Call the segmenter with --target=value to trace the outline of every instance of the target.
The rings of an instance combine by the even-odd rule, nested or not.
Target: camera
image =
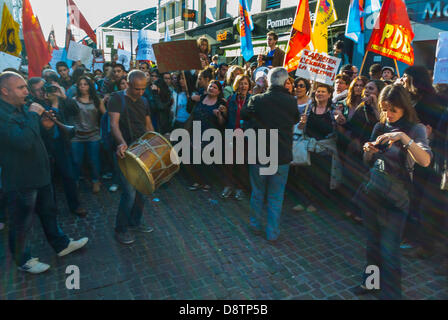
[[[48,84],[48,83],[44,85],[43,89],[45,93],[49,94],[53,94],[58,92],[59,88],[57,86],[50,84]]]

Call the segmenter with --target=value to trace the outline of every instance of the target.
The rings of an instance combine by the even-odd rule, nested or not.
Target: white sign
[[[442,59],[438,59],[435,64],[434,71],[434,79],[433,83],[436,84],[448,84],[448,58],[444,58]]]
[[[51,61],[49,63],[52,68],[52,69],[57,71],[56,66],[57,63],[63,60],[64,49],[61,49],[57,50],[53,50],[52,57]]]
[[[0,72],[3,72],[4,69],[11,68],[18,70],[19,70],[21,63],[22,60],[19,58],[8,54],[4,52],[0,52]]]
[[[67,56],[68,59],[74,61],[80,61],[89,69],[92,65],[93,59],[93,55],[92,53],[93,49],[87,46],[80,44],[77,43],[73,41],[70,41],[70,43]]]
[[[117,63],[122,64],[125,68],[126,70],[130,70],[131,58],[131,52],[119,49],[117,51],[118,58]]]
[[[322,83],[330,85],[333,85],[334,83],[341,60],[340,58],[333,57],[323,53],[313,52],[307,50],[303,50],[300,58],[299,63],[296,74],[296,76]]]
[[[439,35],[436,52],[436,58],[440,59],[443,58],[448,58],[448,32],[440,32]]]
[[[448,32],[440,32],[436,51],[436,60],[434,68],[434,84],[448,84]]]
[[[140,61],[145,60],[149,60],[155,62],[156,62],[156,58],[153,49],[152,45],[159,42],[159,37],[158,32],[156,37],[156,35],[153,31],[147,30],[140,30],[139,34],[138,45],[138,51],[136,60]]]

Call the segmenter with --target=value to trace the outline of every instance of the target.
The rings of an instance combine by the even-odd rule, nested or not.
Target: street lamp
[[[133,26],[132,17],[130,16],[128,16],[121,19],[119,19],[123,22],[127,21],[128,22],[128,26],[130,34],[131,46],[131,60],[133,61],[134,52],[133,51],[133,31],[132,33]]]

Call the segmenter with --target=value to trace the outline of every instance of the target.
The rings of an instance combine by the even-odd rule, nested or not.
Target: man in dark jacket
[[[28,94],[28,88],[26,82],[20,75],[10,72],[6,72],[0,75],[0,138],[0,165],[2,169],[2,186],[6,194],[10,218],[9,235],[9,245],[12,256],[20,270],[34,274],[41,273],[49,269],[49,265],[39,262],[37,258],[32,258],[26,241],[32,225],[31,215],[36,212],[39,217],[47,239],[57,254],[61,257],[81,248],[89,241],[86,237],[75,242],[68,238],[59,228],[56,217],[57,211],[53,195],[53,189],[51,185],[50,166],[46,149],[41,137],[41,131],[51,129],[54,125],[53,121],[41,117],[45,110],[42,106],[36,103],[32,103],[27,111],[24,107],[26,98]]]
[[[251,97],[247,106],[241,110],[242,119],[250,123],[250,127],[258,133],[262,130],[267,130],[265,146],[270,146],[270,150],[258,150],[258,156],[257,164],[250,164],[249,169],[252,188],[250,229],[256,233],[262,232],[261,221],[264,203],[264,199],[267,198],[267,205],[268,215],[266,232],[268,241],[276,241],[280,235],[279,224],[283,204],[285,188],[289,171],[289,166],[292,161],[293,126],[301,120],[296,101],[285,88],[285,84],[288,80],[288,72],[283,68],[273,68],[268,75],[269,88],[266,93]],[[269,154],[270,159],[277,160],[278,168],[277,173],[267,173],[265,163],[259,154]],[[259,140],[261,135],[257,134]],[[272,162],[268,165],[272,167]],[[275,139],[278,141],[269,141]]]

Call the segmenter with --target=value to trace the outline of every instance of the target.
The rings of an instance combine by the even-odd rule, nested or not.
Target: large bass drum
[[[158,133],[152,132],[148,132],[136,142],[131,145],[126,152],[125,159],[119,159],[118,162],[120,168],[127,181],[141,193],[147,195],[151,195],[162,185],[168,182],[180,169],[180,162],[177,154],[168,140]],[[172,161],[172,154],[175,162]]]

